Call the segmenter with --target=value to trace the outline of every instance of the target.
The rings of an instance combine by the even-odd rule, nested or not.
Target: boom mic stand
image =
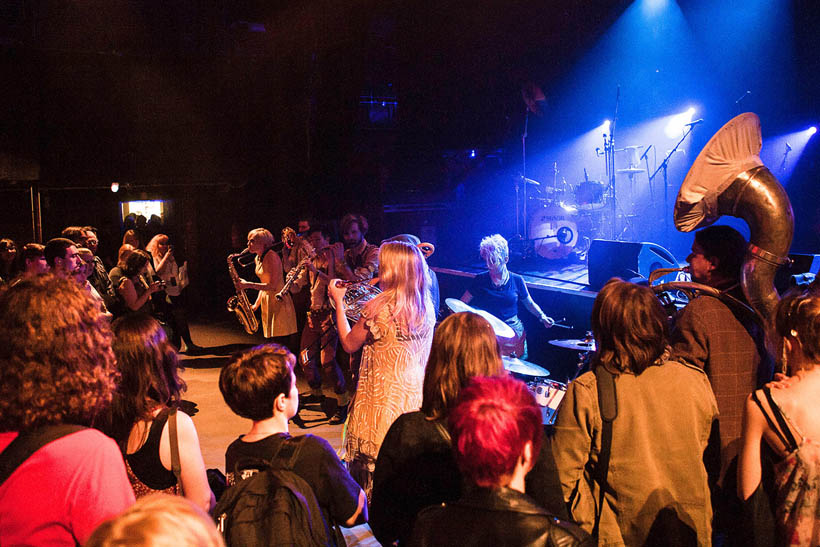
[[[526,143],[528,135],[529,107],[525,109],[525,121],[523,131],[521,136],[522,156],[522,171],[520,176],[516,178],[515,186],[516,204],[515,208],[516,224],[516,238],[523,241],[527,239],[526,212],[527,188],[527,184],[525,180],[527,175],[526,148]],[[521,201],[520,191],[523,182],[523,205]],[[521,213],[523,212],[524,217],[522,222]],[[523,233],[522,230],[522,225],[523,223]]]
[[[664,233],[665,245],[669,246],[670,241],[669,230],[669,215],[668,168],[669,160],[677,151],[680,146],[693,131],[698,122],[687,124],[687,129],[682,137],[671,151],[670,150],[662,162],[651,176],[649,177],[650,185],[658,173],[663,169],[664,195]]]
[[[785,145],[785,150],[780,167],[779,169],[781,173],[785,173],[787,166],[787,159],[789,154],[792,149],[792,148],[788,142],[786,142]]]

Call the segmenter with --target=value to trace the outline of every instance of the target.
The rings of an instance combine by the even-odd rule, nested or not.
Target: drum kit
[[[548,370],[536,364],[519,358],[513,354],[502,356],[503,367],[512,375],[526,382],[542,411],[544,425],[553,425],[555,420],[557,411],[567,389],[567,384],[547,379],[550,374]],[[477,309],[455,298],[446,298],[445,302],[447,306],[453,313],[466,312],[476,313],[488,321],[502,346],[503,342],[515,338],[515,333],[511,327],[501,320],[485,310]],[[586,338],[582,339],[551,340],[548,342],[554,346],[580,351],[579,372],[584,364],[588,362],[589,356],[596,348],[591,332],[587,332]]]
[[[574,252],[583,258],[593,238],[602,238],[618,239],[629,226],[619,228],[616,216],[621,211],[615,211],[615,177],[611,177],[612,182],[590,180],[584,168],[584,179],[573,186],[562,178],[559,182],[557,161],[553,165],[553,179],[551,184],[523,177],[522,182],[533,190],[528,195],[528,217],[526,239],[531,240],[535,254],[548,259],[564,259]],[[619,189],[618,206],[629,204],[628,211],[635,211],[636,177],[648,171],[639,163],[647,157],[639,153],[645,146],[627,146],[613,151],[625,154],[627,167],[615,170],[617,176],[627,177],[629,182],[628,199],[624,200]],[[620,219],[628,223],[635,215],[622,214]]]

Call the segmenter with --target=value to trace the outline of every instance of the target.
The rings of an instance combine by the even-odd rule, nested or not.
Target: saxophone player
[[[248,233],[248,251],[256,256],[255,261],[255,272],[261,281],[257,283],[240,279],[236,286],[240,289],[247,290],[251,289],[259,291],[257,298],[252,307],[254,311],[261,308],[261,320],[264,338],[273,338],[275,342],[282,344],[292,349],[294,345],[293,341],[294,335],[297,331],[296,317],[293,303],[290,294],[285,294],[281,300],[277,300],[274,295],[283,288],[284,283],[282,262],[277,253],[273,251],[274,239],[270,231],[263,228],[257,228]]]
[[[330,418],[330,425],[341,424],[345,419],[349,397],[344,376],[336,358],[338,334],[331,317],[332,313],[328,296],[327,288],[336,266],[334,253],[330,242],[332,237],[329,229],[322,225],[311,225],[305,235],[315,251],[315,257],[306,262],[308,275],[300,281],[309,284],[310,300],[306,323],[302,331],[299,356],[311,390],[310,394],[299,399],[304,403],[321,403],[325,398],[322,389],[322,370],[331,379],[338,404],[335,412]]]

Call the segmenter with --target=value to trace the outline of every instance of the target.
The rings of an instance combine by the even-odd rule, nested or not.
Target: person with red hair
[[[525,477],[532,467],[541,445],[543,435],[541,411],[525,384],[508,376],[496,377],[478,377],[462,390],[449,416],[449,430],[457,466],[468,486],[459,501],[425,508],[417,518],[410,544],[424,547],[442,545],[534,545],[548,546],[591,545],[589,536],[573,524],[559,520],[537,505],[525,493]]]

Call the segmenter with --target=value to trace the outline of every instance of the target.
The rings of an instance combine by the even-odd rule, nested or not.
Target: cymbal
[[[616,170],[616,173],[621,174],[634,174],[641,173],[645,172],[645,169],[641,168],[633,167],[629,167],[631,168],[625,168]]]
[[[627,150],[636,150],[644,148],[644,146],[642,145],[629,145],[631,146],[626,146],[622,149]]]
[[[556,340],[550,340],[548,343],[555,346],[578,351],[596,351],[596,344],[594,340],[570,339],[563,340],[560,339]]]
[[[515,357],[504,356],[502,359],[504,367],[506,370],[512,373],[536,377],[545,377],[550,375],[549,371],[539,366]]]
[[[458,299],[452,298],[446,298],[445,303],[450,310],[455,313],[464,312],[470,312],[475,313],[481,316],[489,322],[496,336],[505,339],[511,339],[515,337],[515,333],[511,327],[492,314],[486,311],[472,307]]]

